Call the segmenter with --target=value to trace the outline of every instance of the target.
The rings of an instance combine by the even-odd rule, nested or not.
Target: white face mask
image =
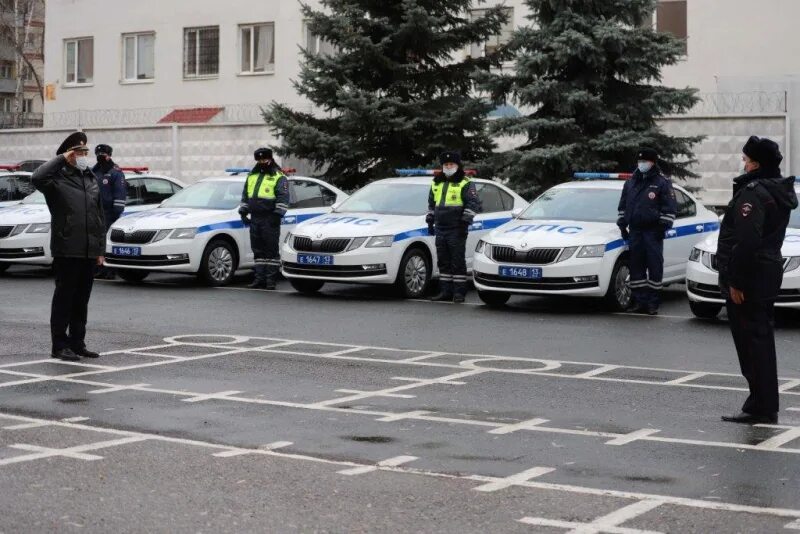
[[[645,161],[642,161],[638,162],[638,169],[641,173],[645,174],[650,171],[653,167],[653,163],[651,162]]]
[[[457,172],[458,168],[454,168],[445,168],[443,169],[443,173],[448,177],[452,177]]]
[[[76,158],[76,166],[79,170],[84,171],[89,168],[90,164],[90,160],[89,160],[88,156],[80,156]]]

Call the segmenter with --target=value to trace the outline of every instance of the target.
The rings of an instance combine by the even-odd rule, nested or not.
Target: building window
[[[513,8],[505,8],[504,11],[507,17],[507,21],[503,25],[499,34],[493,36],[485,42],[472,44],[470,50],[470,57],[476,58],[483,57],[493,53],[501,46],[509,43],[514,31],[514,12]],[[470,11],[470,18],[474,21],[482,18],[486,15],[487,9],[475,9]]]
[[[311,31],[306,23],[304,23],[305,45],[305,50],[312,55],[327,55],[332,56],[336,54],[337,50],[335,46],[323,38],[315,34]]]
[[[150,80],[154,79],[154,72],[155,34],[151,33],[144,33],[142,34],[133,34],[123,35],[123,77],[124,81],[129,81]]]
[[[184,78],[197,78],[218,76],[219,70],[219,26],[212,27],[188,28],[184,29]]]
[[[239,71],[243,74],[254,74],[270,72],[274,72],[275,54],[274,23],[262,23],[260,24],[244,25],[240,26],[241,67]]]
[[[13,108],[13,98],[3,97],[0,101],[0,110],[3,112],[11,112]]]
[[[34,79],[34,74],[32,69],[26,65],[26,66],[23,67],[23,79],[26,81],[33,81]]]
[[[33,99],[27,98],[23,100],[23,104],[22,111],[24,113],[32,113],[33,111]]]
[[[656,30],[659,32],[670,33],[683,42],[683,54],[687,54],[687,39],[688,35],[687,20],[687,0],[660,0],[657,6],[656,13]]]
[[[13,63],[7,62],[2,62],[0,65],[0,79],[13,79]]]
[[[92,84],[93,80],[93,38],[86,38],[84,39],[75,39],[65,41],[65,73],[66,85]]]

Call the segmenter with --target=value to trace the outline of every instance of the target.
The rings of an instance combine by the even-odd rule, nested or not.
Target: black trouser
[[[281,217],[277,215],[271,215],[265,217],[253,216],[250,225],[250,233],[251,247],[254,254],[256,281],[263,284],[265,283],[274,284],[276,280],[280,267],[279,245],[281,228],[280,227]]]
[[[69,348],[80,349],[85,347],[85,339],[88,308],[93,282],[94,269],[96,265],[96,259],[55,257],[53,261],[53,268],[55,276],[55,289],[52,302],[51,313],[51,334],[53,351]]]
[[[461,229],[440,229],[436,227],[436,247],[441,289],[445,295],[459,294],[466,295],[467,289],[467,274],[465,253],[467,237],[467,232]]]
[[[97,266],[95,269],[95,274],[97,277],[112,278],[116,277],[116,269],[105,266]],[[107,235],[110,229],[110,228],[117,220],[115,211],[104,210],[105,220],[105,229]]]
[[[660,302],[659,293],[662,287],[663,271],[663,244],[664,234],[663,230],[635,230],[631,229],[629,241],[630,267],[630,285],[634,302],[638,305],[653,308],[658,308]]]

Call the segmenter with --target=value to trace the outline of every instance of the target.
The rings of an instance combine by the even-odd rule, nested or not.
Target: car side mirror
[[[336,202],[334,202],[331,206],[332,211],[334,211],[334,212],[341,206],[342,202],[338,201]]]
[[[522,213],[524,211],[523,208],[516,208],[512,210],[511,215],[512,213],[512,218],[519,218],[519,217]]]

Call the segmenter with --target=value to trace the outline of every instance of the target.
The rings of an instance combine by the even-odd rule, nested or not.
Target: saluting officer
[[[481,204],[478,198],[475,186],[465,175],[460,154],[450,151],[441,154],[442,173],[435,176],[430,191],[426,220],[430,233],[436,236],[435,240],[439,273],[440,293],[431,299],[437,301],[452,301],[456,303],[464,303],[467,290],[466,245],[468,230],[473,221],[475,215],[481,212]]]
[[[102,204],[97,179],[90,169],[86,134],[77,132],[68,137],[57,150],[57,157],[40,166],[32,175],[32,181],[37,190],[43,193],[51,215],[51,249],[55,279],[55,288],[51,312],[52,357],[67,361],[78,361],[80,357],[97,358],[98,354],[86,349],[85,340],[88,306],[93,283],[94,267],[103,265],[106,233]]]
[[[677,207],[674,191],[671,183],[662,173],[657,163],[658,157],[656,151],[650,148],[641,148],[638,154],[638,166],[631,179],[624,184],[618,209],[618,223],[623,239],[628,241],[629,249],[630,281],[629,286],[632,291],[632,303],[626,311],[633,313],[645,313],[657,316],[660,303],[659,293],[662,288],[663,268],[663,243],[665,232],[672,228],[676,215]]]
[[[98,144],[95,148],[96,164],[92,170],[98,179],[105,219],[106,231],[117,221],[124,211],[127,195],[127,185],[124,174],[112,159],[113,148],[106,144]],[[99,269],[96,278],[113,280],[115,276],[115,270],[104,266]]]
[[[280,265],[279,246],[281,221],[289,207],[289,181],[274,160],[272,150],[268,148],[258,148],[254,154],[256,164],[245,182],[239,212],[244,222],[250,225],[250,238],[255,260],[255,281],[248,287],[271,290],[275,290]]]
[[[764,423],[776,424],[778,419],[779,398],[774,330],[774,306],[783,279],[783,260],[781,251],[791,211],[798,206],[793,177],[783,178],[779,167],[783,157],[775,141],[752,136],[743,147],[744,174],[733,180],[733,198],[726,208],[718,240],[717,259],[721,292],[725,298],[730,326],[742,373],[748,383],[750,393],[739,414],[730,417],[722,416],[723,421],[749,424]]]

